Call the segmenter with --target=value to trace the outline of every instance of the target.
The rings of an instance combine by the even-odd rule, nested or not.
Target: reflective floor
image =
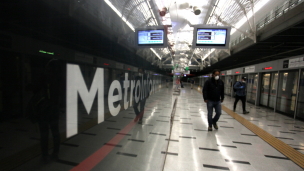
[[[59,160],[51,160],[47,163],[42,163],[40,156],[14,170],[18,171],[27,170],[40,170],[45,171],[50,170],[82,170],[81,167],[87,168],[84,170],[104,170],[117,171],[136,170],[140,171],[149,170],[162,170],[164,165],[164,170],[168,171],[203,170],[237,170],[241,171],[264,170],[292,170],[294,171],[302,169],[229,115],[223,111],[218,124],[220,130],[207,131],[207,110],[201,94],[196,89],[190,89],[190,85],[186,84],[179,94],[174,92],[171,88],[163,88],[148,99],[146,105],[143,123],[139,124],[133,121],[135,117],[133,108],[120,112],[120,114],[84,132],[73,137],[61,144],[61,150],[59,156]],[[262,107],[256,107],[247,103],[247,109],[251,112],[246,115],[240,114],[240,115],[284,142],[301,151],[301,146],[304,150],[304,140],[302,134],[304,134],[304,129],[300,129],[304,123],[271,111]],[[172,130],[170,138],[170,117],[174,101],[176,97],[178,98]],[[232,110],[233,101],[230,97],[227,96],[223,104]],[[239,102],[236,113],[241,112],[241,102]],[[169,146],[166,156],[166,155],[167,145]]]

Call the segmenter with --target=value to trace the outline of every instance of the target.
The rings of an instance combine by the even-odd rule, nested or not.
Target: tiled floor
[[[168,151],[179,155],[168,155],[166,160],[165,171],[188,170],[233,170],[238,171],[265,170],[303,170],[290,160],[282,159],[278,159],[286,157],[259,137],[254,134],[249,130],[229,115],[222,111],[222,115],[218,123],[219,130],[207,131],[207,112],[206,105],[203,101],[202,95],[196,90],[190,90],[187,85],[183,90],[179,98],[178,108],[184,110],[177,110],[175,119],[180,120],[179,122],[174,122],[172,135],[171,139],[179,140],[179,142],[170,142]],[[255,106],[248,104],[248,109],[251,113],[246,115],[240,114],[247,119],[258,125],[276,137],[281,137],[283,142],[296,145],[300,145],[304,143],[302,136],[299,136],[301,132],[294,134],[290,133],[296,133],[289,130],[294,129],[292,124],[283,124],[286,122],[294,122],[298,125],[303,125],[303,122],[290,120],[286,119],[292,119],[283,115],[274,113],[262,107],[255,108]],[[235,99],[226,97],[223,104],[231,109]],[[241,102],[238,103],[237,113],[241,111]],[[278,125],[281,127],[272,127],[267,125]],[[191,138],[183,138],[179,136],[193,137]],[[186,121],[180,118],[188,118]],[[294,140],[288,139],[284,138],[291,138]],[[189,124],[182,124],[186,122]]]
[[[60,160],[43,164],[38,157],[20,167],[15,171],[28,170],[51,171],[69,170],[73,168],[78,164],[82,163],[90,156],[103,147],[111,147],[115,146],[106,156],[95,165],[92,170],[127,171],[153,171],[162,170],[165,162],[164,171],[224,170],[247,171],[291,170],[296,171],[302,169],[291,161],[285,158],[282,154],[253,133],[229,115],[223,112],[218,124],[220,130],[207,131],[207,115],[206,105],[203,101],[202,95],[196,90],[192,89],[186,84],[179,95],[173,95],[172,88],[164,88],[150,97],[147,101],[143,124],[133,124],[132,129],[128,132],[120,132],[126,127],[132,123],[135,115],[132,108],[128,109],[100,124],[72,138],[61,145]],[[304,132],[292,131],[290,130],[303,130],[294,127],[293,122],[298,126],[304,126],[303,122],[291,120],[287,117],[283,115],[274,113],[262,107],[258,107],[248,104],[248,109],[251,113],[246,115],[239,114],[257,125],[276,137],[280,137],[283,142],[294,145],[293,147],[301,148],[304,143],[302,136]],[[172,130],[170,138],[170,117],[174,100],[177,96],[178,100]],[[232,109],[233,100],[227,96],[223,104],[228,108]],[[117,144],[111,144],[103,145],[118,136],[123,136],[122,140]],[[169,146],[167,156],[162,153],[166,150],[169,142]],[[241,102],[239,102],[237,112],[240,112]],[[277,125],[281,127],[268,126],[270,125]],[[169,137],[171,141],[166,141]]]

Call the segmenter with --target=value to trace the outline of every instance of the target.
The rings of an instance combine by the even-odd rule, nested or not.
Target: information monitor
[[[135,39],[137,48],[167,48],[167,35],[164,26],[148,26],[150,27],[140,28],[136,28],[135,31]]]
[[[192,47],[195,48],[208,48],[223,49],[227,49],[229,48],[230,34],[231,27],[219,26],[212,26],[200,25],[196,25],[198,26],[194,26],[193,42]]]

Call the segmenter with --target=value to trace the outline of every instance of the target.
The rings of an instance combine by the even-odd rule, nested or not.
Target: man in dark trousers
[[[246,102],[246,77],[242,77],[241,82],[236,82],[234,86],[234,88],[236,91],[236,95],[234,105],[234,111],[235,113],[236,106],[239,100],[243,101],[242,102],[243,114],[246,114],[250,112],[246,111],[246,106],[245,108]]]
[[[192,77],[191,82],[191,89],[193,89],[193,86],[195,83],[194,79]]]
[[[170,79],[166,78],[166,86],[168,89],[169,85],[169,80]]]
[[[49,153],[48,155],[49,147],[49,128],[52,133],[53,141],[53,152],[51,156],[53,159],[57,159],[58,157],[60,145],[59,119],[59,113],[60,115],[59,106],[60,84],[59,69],[60,65],[58,60],[50,60],[47,65],[45,71],[42,76],[39,80],[34,86],[33,90],[34,94],[41,94],[41,100],[36,104],[43,103],[45,104],[41,105],[35,109],[38,113],[36,120],[38,121],[39,128],[40,134],[40,143],[42,155],[42,160],[46,163],[49,159]]]
[[[217,128],[218,130],[217,121],[219,120],[221,113],[221,103],[223,102],[224,98],[224,85],[223,81],[219,79],[220,71],[217,69],[216,69],[212,72],[212,76],[211,79],[207,80],[204,85],[203,91],[203,95],[205,103],[207,103],[208,117],[208,125],[209,123],[208,131],[212,131],[212,124],[216,130]],[[216,114],[214,118],[212,118],[213,112],[213,108],[215,108],[215,112]]]

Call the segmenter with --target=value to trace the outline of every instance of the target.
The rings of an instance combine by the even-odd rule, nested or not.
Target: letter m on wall
[[[98,123],[104,122],[104,70],[101,68],[97,68],[90,89],[88,89],[86,85],[82,74],[79,66],[72,64],[67,64],[67,102],[66,106],[67,106],[66,114],[67,138],[72,136],[78,133],[78,93],[84,105],[86,110],[89,115],[96,95],[97,93],[98,105]]]

